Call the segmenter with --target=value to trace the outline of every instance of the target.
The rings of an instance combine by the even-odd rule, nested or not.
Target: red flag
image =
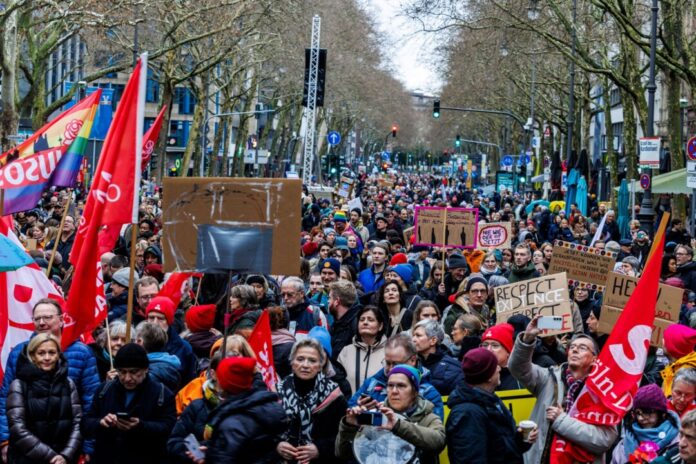
[[[164,115],[168,106],[164,105],[152,125],[144,136],[143,139],[142,166],[142,170],[145,170],[150,160],[159,137]]]
[[[83,215],[80,220],[69,262],[74,263],[74,274],[68,298],[68,307],[75,323],[64,330],[62,342],[65,347],[82,334],[93,329],[106,317],[107,312],[100,258],[103,253],[112,249],[122,224],[137,222],[138,191],[140,184],[140,162],[142,154],[142,110],[144,106],[146,69],[146,58],[141,57],[136,66],[126,87],[105,140]]]
[[[264,310],[261,316],[257,322],[251,335],[249,336],[248,341],[253,350],[256,355],[257,361],[259,367],[264,381],[271,392],[276,390],[277,377],[274,365],[272,347],[272,340],[270,322],[268,312]]]
[[[185,285],[189,278],[195,276],[201,277],[203,274],[191,272],[173,272],[164,284],[156,296],[165,296],[171,299],[174,303],[175,307],[178,307],[185,290]]]
[[[662,227],[655,240],[656,242],[644,272],[617,321],[595,363],[578,398],[569,412],[570,416],[586,423],[605,426],[618,425],[631,406],[645,367],[653,328],[664,244],[664,235]],[[576,445],[556,435],[551,450],[551,463],[565,464],[594,461],[595,456]]]

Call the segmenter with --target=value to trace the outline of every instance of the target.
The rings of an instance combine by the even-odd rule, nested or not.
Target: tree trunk
[[[618,154],[614,149],[614,137],[613,122],[611,113],[610,92],[610,80],[605,78],[603,85],[604,89],[603,96],[603,104],[606,139],[607,150],[604,165],[609,169],[611,182],[609,190],[612,207],[616,210],[616,194],[614,188],[619,186],[618,174]]]
[[[637,135],[636,119],[634,105],[634,101],[628,93],[622,90],[621,95],[623,106],[623,152],[626,159],[627,169],[627,179],[633,180],[637,179],[638,172],[637,167],[638,156],[636,139]]]
[[[2,146],[2,152],[8,150],[14,143],[8,137],[17,133],[18,127],[19,117],[16,106],[16,85],[17,79],[16,75],[17,63],[17,17],[18,13],[15,9],[6,18],[2,32],[3,47],[2,60],[2,116],[0,116],[0,143]]]
[[[191,89],[195,96],[198,103],[195,108],[187,145],[185,149],[181,164],[182,168],[179,177],[187,177],[191,162],[193,160],[192,172],[194,177],[197,176],[199,166],[197,163],[199,160],[196,154],[200,153],[201,133],[203,128],[205,107],[206,102],[204,97],[205,93],[204,89],[202,85],[194,85]]]
[[[166,77],[160,83],[162,91],[162,105],[167,105],[167,109],[163,117],[162,126],[156,148],[158,154],[153,171],[159,179],[163,179],[166,175],[167,153],[169,131],[172,111],[173,111],[174,85],[170,78]]]

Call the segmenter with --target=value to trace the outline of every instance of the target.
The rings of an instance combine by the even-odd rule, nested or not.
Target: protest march
[[[15,463],[484,463],[696,463],[696,242],[669,208],[661,210],[649,228],[594,197],[549,201],[533,191],[474,188],[457,173],[362,170],[345,174],[327,193],[296,178],[166,177],[161,181],[144,175],[162,122],[144,130],[142,112],[148,68],[145,54],[138,62],[124,90],[89,183],[84,177],[82,160],[99,101],[99,91],[82,99],[0,158],[0,367],[0,439],[3,462]]]

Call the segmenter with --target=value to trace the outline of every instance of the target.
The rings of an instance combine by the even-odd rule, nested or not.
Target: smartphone
[[[200,444],[194,435],[191,433],[186,436],[184,442],[187,449],[193,455],[195,459],[201,459],[206,456],[200,448]]]
[[[384,418],[383,414],[377,411],[368,411],[362,413],[357,416],[357,421],[359,425],[380,426],[384,423]]]
[[[551,330],[560,330],[563,326],[563,317],[559,316],[543,316],[538,319],[537,327],[540,329]]]
[[[129,413],[125,412],[117,412],[116,415],[118,419],[129,420],[131,419],[131,415]]]

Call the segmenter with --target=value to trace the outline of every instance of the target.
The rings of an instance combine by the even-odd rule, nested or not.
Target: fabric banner
[[[85,96],[90,96],[97,91],[101,91],[101,95],[92,130],[91,139],[104,140],[107,134],[113,118],[113,112],[114,88],[103,88],[93,86],[85,88]],[[70,108],[76,104],[78,91],[76,92],[71,100],[63,106],[64,110]],[[64,92],[67,93],[73,88],[73,82],[64,82]]]
[[[186,272],[173,272],[163,285],[157,295],[158,296],[165,296],[171,299],[176,309],[178,306],[184,294],[187,290],[188,279],[193,276],[202,277],[202,273]]]
[[[142,165],[142,170],[144,171],[150,161],[158,140],[165,112],[168,106],[164,105],[153,123],[146,133],[143,138]]]
[[[261,316],[257,322],[248,340],[249,343],[257,357],[257,364],[261,372],[263,379],[270,391],[276,391],[276,384],[278,380],[274,365],[273,357],[271,329],[269,316],[267,311],[263,311]]]

